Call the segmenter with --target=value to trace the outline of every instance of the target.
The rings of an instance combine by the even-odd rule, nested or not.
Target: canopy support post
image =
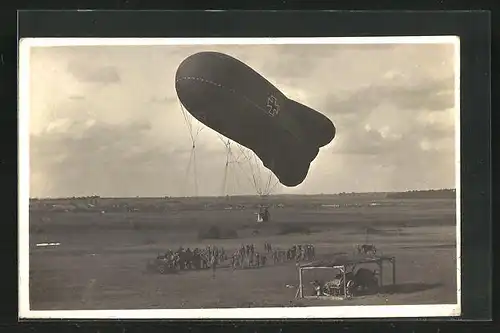
[[[394,256],[391,260],[392,266],[392,276],[393,274],[392,281],[393,285],[397,284],[396,283],[396,260]]]
[[[302,272],[302,268],[299,267],[299,297],[302,298],[303,298],[303,289]]]
[[[380,287],[383,287],[384,283],[383,282],[383,276],[384,278],[383,272],[384,268],[383,270],[383,261],[379,261],[378,263],[379,267],[379,283]]]
[[[346,272],[346,267],[344,264],[341,269],[343,277],[343,287],[344,295],[344,299],[347,299],[347,289]]]

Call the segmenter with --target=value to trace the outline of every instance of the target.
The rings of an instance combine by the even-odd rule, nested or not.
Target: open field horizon
[[[203,200],[173,209],[149,212],[145,209],[110,212],[32,212],[30,218],[30,300],[32,309],[101,309],[233,307],[386,304],[439,304],[456,302],[456,199],[388,199],[373,201],[373,197],[323,201],[313,196],[308,200],[283,200],[271,209],[271,222],[256,224],[255,203],[233,198],[219,200],[222,205],[207,206]],[[285,249],[295,244],[314,244],[318,258],[330,258],[337,252],[354,253],[354,244],[372,243],[377,246],[378,254],[395,256],[397,261],[397,285],[376,295],[359,297],[348,301],[334,301],[295,299],[297,283],[297,270],[295,263],[271,264],[259,269],[235,270],[220,267],[212,280],[210,271],[190,271],[165,275],[145,273],[146,262],[169,249],[176,249],[180,246],[194,248],[216,245],[231,253],[242,244],[254,244],[260,252],[267,241],[277,248]],[[236,236],[226,239],[200,239],[200,232],[214,226],[222,230],[236,231]],[[37,243],[58,242],[58,247],[36,247]],[[388,274],[382,278],[386,284],[392,280]]]
[[[391,196],[403,196],[407,198],[450,198],[455,197],[456,189],[452,188],[430,188],[428,189],[418,189],[402,191],[395,191],[351,192],[327,193],[309,193],[305,194],[293,193],[271,193],[266,195],[248,194],[215,195],[207,196],[200,195],[192,196],[103,196],[97,195],[75,196],[51,197],[30,197],[30,201],[60,201],[80,199],[90,199],[94,198],[101,199],[115,199],[122,200],[139,199],[143,200],[158,199],[209,199],[230,197],[233,198],[284,198],[317,197],[323,198],[354,197],[391,198]]]
[[[29,294],[30,310],[174,309],[307,306],[322,305],[388,305],[457,304],[457,219],[459,164],[458,39],[438,39],[431,42],[374,41],[343,42],[339,39],[316,41],[254,41],[228,40],[140,45],[127,43],[71,45],[58,42],[58,47],[26,43],[21,86],[28,92],[30,102],[20,109],[29,121],[23,123],[23,190],[20,198],[21,270],[26,268],[25,254],[29,259]],[[315,260],[335,261],[340,256],[389,256],[394,269],[372,266],[358,263],[341,282],[332,271],[310,272],[304,281],[307,296],[313,292],[311,282],[320,278],[320,285],[358,292],[366,286],[374,293],[342,301],[297,298],[299,264]],[[193,54],[219,54],[188,69]],[[267,222],[259,213],[264,206],[271,212]],[[220,256],[214,247],[223,248],[228,257]],[[21,285],[26,287],[26,275],[21,275]]]

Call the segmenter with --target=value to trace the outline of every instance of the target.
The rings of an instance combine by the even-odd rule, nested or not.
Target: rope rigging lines
[[[180,101],[179,102],[180,108],[185,122],[188,129],[191,141],[192,146],[191,147],[189,159],[187,167],[185,171],[184,189],[183,190],[184,196],[189,196],[187,189],[190,177],[190,171],[192,171],[194,192],[194,196],[198,196],[197,162],[196,164],[196,140],[198,139],[199,135],[204,128],[203,124],[189,114]]]
[[[269,195],[275,190],[279,183],[279,181],[273,173],[263,165],[261,161],[253,151],[245,147],[215,131],[213,131],[224,146],[225,150],[225,161],[222,178],[221,195],[226,196],[241,194],[241,178],[245,178],[259,196],[264,197]],[[191,176],[193,177],[194,195],[198,196],[198,182],[196,152],[196,145],[200,132],[207,127],[190,114],[179,101],[180,106],[184,120],[188,129],[192,145],[189,159],[185,174],[185,188],[189,182]],[[183,193],[187,194],[186,188]]]
[[[223,195],[228,195],[227,186],[228,173],[232,173],[235,177],[236,181],[238,180],[238,169],[247,180],[253,187],[256,193],[261,196],[266,196],[272,193],[273,191],[279,183],[277,179],[271,171],[264,167],[262,163],[255,153],[249,149],[217,133],[219,140],[223,143],[226,148],[226,161],[223,179]],[[237,151],[233,151],[233,146],[237,146]]]

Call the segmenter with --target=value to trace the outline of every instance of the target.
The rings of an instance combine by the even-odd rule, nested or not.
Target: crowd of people
[[[272,254],[273,259],[274,263],[281,263],[294,260],[297,262],[303,261],[314,260],[315,258],[315,247],[311,244],[298,244],[294,245],[287,249],[282,249],[272,248],[269,243],[269,250]]]
[[[265,266],[267,261],[267,256],[263,253],[258,252],[255,248],[255,244],[250,244],[244,245],[242,244],[239,249],[238,249],[233,253],[231,265],[233,269],[239,268],[243,268],[258,267]]]
[[[205,248],[200,248],[196,247],[192,251],[189,247],[185,249],[181,246],[175,251],[169,249],[163,254],[159,254],[156,259],[161,261],[162,263],[161,267],[170,270],[206,269],[216,265],[221,262],[228,259],[227,258],[225,251],[223,247],[212,246],[208,246]]]
[[[258,250],[255,244],[242,244],[230,257],[224,248],[213,245],[202,248],[197,247],[193,249],[180,247],[174,251],[170,249],[163,254],[157,256],[157,265],[162,272],[180,270],[192,270],[207,269],[211,268],[215,275],[215,270],[227,261],[230,260],[229,266],[235,269],[253,268],[265,266],[268,262],[268,256],[271,256],[274,264],[296,261],[314,260],[315,256],[315,250],[313,244],[296,244],[287,249],[281,249],[266,242],[263,247],[262,251]]]

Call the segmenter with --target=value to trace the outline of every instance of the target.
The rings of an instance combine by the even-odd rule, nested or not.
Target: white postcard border
[[[176,319],[262,319],[311,318],[385,318],[408,317],[436,317],[459,316],[461,312],[461,231],[460,164],[460,39],[456,36],[414,36],[410,37],[373,37],[267,38],[22,38],[19,44],[19,80],[18,141],[19,149],[18,160],[19,166],[18,203],[18,230],[19,236],[18,249],[19,319]],[[293,307],[208,309],[169,309],[161,310],[149,309],[127,310],[95,310],[35,311],[30,309],[29,296],[29,192],[30,185],[29,132],[30,92],[30,48],[36,47],[91,46],[204,45],[219,45],[242,44],[250,45],[275,44],[440,44],[449,43],[455,45],[455,164],[456,188],[457,300],[457,304],[419,305]]]

